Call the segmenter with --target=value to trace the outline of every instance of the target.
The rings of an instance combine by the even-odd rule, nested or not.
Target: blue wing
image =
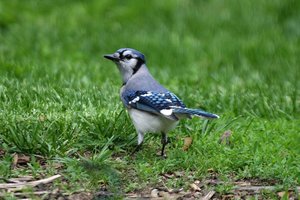
[[[173,120],[179,120],[173,112],[173,108],[171,107],[177,107],[184,108],[186,107],[180,99],[174,94],[170,92],[162,93],[153,92],[149,91],[127,91],[122,94],[122,99],[125,105],[128,107],[134,108],[140,110],[146,111],[154,114],[163,115],[163,116]]]

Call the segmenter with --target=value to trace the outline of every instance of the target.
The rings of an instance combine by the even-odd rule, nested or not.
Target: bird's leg
[[[162,132],[162,137],[161,141],[162,145],[161,155],[162,157],[166,157],[165,153],[164,153],[166,145],[168,144],[168,138],[166,133]]]
[[[144,137],[144,133],[140,132],[138,132],[138,144],[132,153],[133,154],[137,152],[141,149],[143,143]]]

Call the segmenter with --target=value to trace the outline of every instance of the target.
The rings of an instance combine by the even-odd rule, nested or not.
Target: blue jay
[[[138,143],[137,150],[141,147],[146,133],[161,133],[162,137],[161,141],[162,145],[161,155],[165,156],[164,151],[168,141],[167,133],[171,130],[174,129],[180,119],[185,118],[190,118],[193,116],[201,117],[211,119],[220,117],[215,114],[209,113],[199,109],[193,109],[187,108],[181,100],[174,94],[165,88],[156,81],[147,69],[145,57],[142,53],[134,49],[128,48],[122,48],[111,54],[104,55],[105,58],[114,62],[117,66],[121,74],[123,83],[120,92],[121,101],[122,101],[128,112],[138,134]]]

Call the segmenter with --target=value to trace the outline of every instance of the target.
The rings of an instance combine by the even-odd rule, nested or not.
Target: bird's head
[[[104,55],[104,57],[114,62],[117,66],[121,74],[123,81],[123,83],[126,83],[130,78],[130,77],[134,75],[146,61],[145,60],[145,56],[137,50],[129,48],[121,48],[114,53],[112,54],[108,54]]]

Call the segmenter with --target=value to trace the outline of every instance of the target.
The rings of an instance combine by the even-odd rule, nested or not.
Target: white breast
[[[171,120],[166,118],[162,116],[156,115],[142,111],[135,109],[128,109],[129,114],[132,120],[134,125],[138,132],[147,133],[147,132],[158,133],[162,132],[167,133],[171,130],[175,128],[178,122],[178,121]]]

